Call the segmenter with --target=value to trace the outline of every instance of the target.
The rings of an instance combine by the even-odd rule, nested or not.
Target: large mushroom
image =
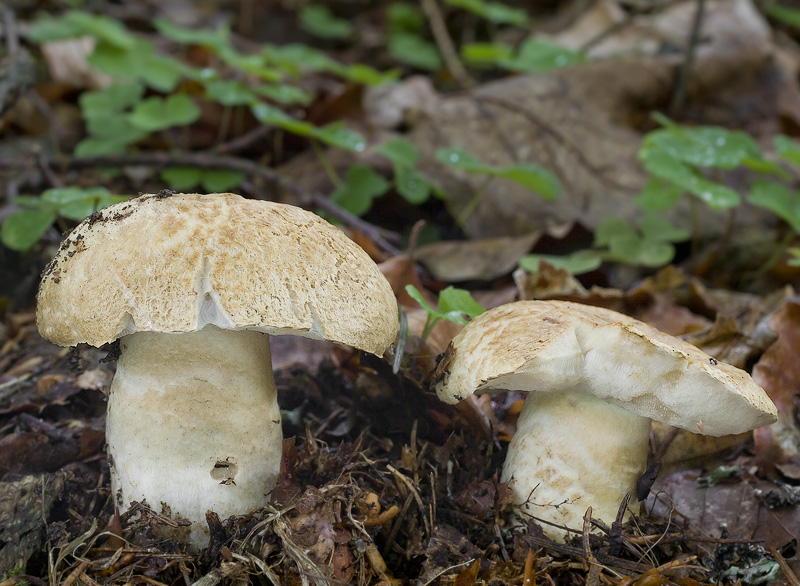
[[[453,340],[434,375],[434,386],[441,400],[452,404],[471,394],[513,390],[529,392],[504,464],[502,480],[509,483],[517,510],[543,520],[545,533],[556,539],[565,534],[557,525],[580,530],[586,509],[591,505],[594,517],[613,522],[625,493],[631,493],[635,502],[635,487],[646,466],[651,419],[656,420],[696,433],[715,436],[741,433],[776,421],[776,408],[766,394],[744,371],[718,361],[692,345],[627,316],[611,310],[564,301],[519,301],[492,309],[474,319]]]
[[[147,195],[109,207],[90,216],[66,238],[42,277],[38,298],[37,321],[41,335],[62,346],[86,343],[98,347],[119,339],[120,353],[107,407],[107,443],[115,501],[125,510],[134,501],[144,501],[157,510],[166,504],[172,516],[193,522],[188,540],[198,547],[203,544],[206,512],[211,509],[224,518],[262,506],[277,480],[282,446],[281,419],[271,367],[269,334],[291,334],[342,343],[377,355],[382,355],[397,338],[397,305],[391,287],[368,255],[336,228],[310,212],[289,205],[245,199],[233,194],[173,194]]]

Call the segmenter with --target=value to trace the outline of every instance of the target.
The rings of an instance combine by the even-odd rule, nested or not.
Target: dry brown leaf
[[[762,469],[771,470],[774,465],[792,462],[800,464],[800,432],[798,428],[796,398],[800,380],[800,300],[794,299],[787,302],[770,317],[769,325],[778,335],[777,341],[767,350],[753,369],[753,379],[763,387],[778,408],[778,421],[773,425],[755,430],[754,435],[757,451],[757,462]]]
[[[434,278],[447,282],[456,282],[474,280],[491,280],[510,273],[518,264],[521,257],[529,252],[540,236],[539,232],[517,237],[503,237],[469,241],[447,241],[430,244],[416,249],[415,256],[430,272]]]

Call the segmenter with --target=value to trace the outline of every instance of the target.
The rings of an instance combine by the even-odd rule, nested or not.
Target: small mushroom
[[[42,336],[65,347],[84,342],[97,347],[119,339],[120,354],[108,401],[106,434],[115,502],[125,510],[134,501],[145,501],[157,511],[165,504],[172,516],[192,521],[190,535],[179,536],[200,547],[206,537],[205,511],[212,510],[224,518],[263,506],[278,477],[282,443],[281,421],[270,359],[269,334],[289,334],[335,341],[381,356],[395,340],[398,328],[397,304],[390,286],[370,257],[339,230],[312,213],[289,205],[245,199],[234,194],[172,194],[161,192],[114,205],[87,218],[65,240],[43,274],[38,295],[37,322]]]
[[[775,422],[777,410],[766,394],[744,371],[718,361],[693,346],[637,320],[611,310],[562,301],[519,301],[492,309],[474,319],[454,339],[434,375],[434,386],[440,399],[451,404],[471,394],[513,390],[529,392],[505,461],[501,480],[509,483],[517,510],[553,524],[580,530],[587,507],[591,506],[595,518],[613,522],[625,493],[631,493],[635,503],[635,487],[646,466],[651,419],[698,433],[715,436],[740,433]],[[554,538],[563,537],[564,531],[544,523],[544,532]]]

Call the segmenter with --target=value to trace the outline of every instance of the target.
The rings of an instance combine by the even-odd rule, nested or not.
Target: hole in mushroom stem
[[[211,477],[215,480],[219,481],[220,484],[229,485],[235,485],[234,479],[238,471],[238,466],[233,462],[228,459],[224,460],[217,460],[210,472]]]

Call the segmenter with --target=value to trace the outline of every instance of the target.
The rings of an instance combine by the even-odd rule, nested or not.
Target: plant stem
[[[469,217],[480,202],[484,195],[493,176],[487,175],[479,187],[475,194],[458,215],[456,219],[456,224],[459,228],[463,228],[464,225]]]

